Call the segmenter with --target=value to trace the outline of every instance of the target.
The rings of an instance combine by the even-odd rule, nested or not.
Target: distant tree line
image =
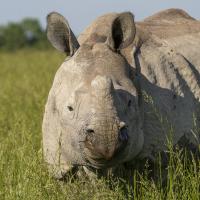
[[[0,50],[13,51],[23,48],[27,48],[31,47],[32,48],[41,49],[50,48],[49,42],[47,40],[45,31],[42,28],[38,20],[36,19],[29,18],[25,18],[25,19],[18,23],[10,23],[5,26],[0,26]]]

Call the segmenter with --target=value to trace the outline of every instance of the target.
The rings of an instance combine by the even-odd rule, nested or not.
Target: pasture
[[[148,169],[142,175],[136,170],[132,172],[134,189],[132,193],[128,183],[122,179],[115,180],[111,178],[111,180],[101,179],[93,181],[89,180],[85,177],[76,179],[69,175],[67,182],[58,181],[53,179],[48,173],[44,162],[43,162],[41,141],[42,139],[41,127],[44,108],[48,93],[52,83],[55,72],[63,60],[65,56],[52,50],[41,51],[24,50],[12,53],[0,53],[0,199],[4,200],[25,200],[70,199],[79,199],[83,200],[88,199],[103,199],[134,199],[152,199],[164,199],[175,200],[179,199],[183,200],[190,199],[198,200],[200,197],[200,177],[199,164],[193,161],[188,164],[186,157],[183,163],[180,160],[180,152],[174,153],[170,151],[170,163],[167,169],[167,179],[165,188],[161,186],[162,177],[155,182],[150,178],[148,178]]]

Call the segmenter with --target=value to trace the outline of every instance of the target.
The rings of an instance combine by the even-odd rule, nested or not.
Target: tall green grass
[[[162,175],[157,174],[157,180],[153,181],[149,176],[149,172],[146,168],[142,174],[136,170],[131,172],[133,179],[133,190],[125,180],[121,179],[102,179],[91,181],[84,177],[76,179],[69,175],[67,182],[58,181],[53,179],[48,173],[42,157],[41,135],[41,125],[45,102],[57,68],[65,57],[53,51],[40,52],[34,51],[20,51],[15,53],[1,53],[0,56],[0,200],[18,199],[22,200],[71,199],[79,199],[83,200],[88,199],[134,199],[162,199],[177,200],[192,199],[196,200],[200,198],[200,180],[199,163],[192,161],[188,164],[187,158],[182,163],[180,152],[176,152],[170,151],[170,163],[166,171],[166,184],[163,188],[162,181]]]

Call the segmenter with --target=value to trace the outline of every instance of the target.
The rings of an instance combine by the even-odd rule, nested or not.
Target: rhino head
[[[141,99],[138,97],[139,87],[135,77],[135,71],[128,63],[125,58],[119,51],[133,42],[135,35],[135,28],[133,15],[130,13],[117,14],[112,21],[108,35],[94,38],[94,37],[80,45],[70,28],[66,18],[55,12],[48,15],[48,21],[47,34],[48,38],[54,47],[59,50],[66,53],[68,56],[56,73],[53,85],[50,91],[45,110],[43,125],[43,142],[45,158],[49,164],[62,166],[66,169],[72,165],[81,165],[90,166],[96,168],[105,168],[129,161],[139,153],[143,144],[143,136],[141,128],[142,124],[142,120],[140,103]]]

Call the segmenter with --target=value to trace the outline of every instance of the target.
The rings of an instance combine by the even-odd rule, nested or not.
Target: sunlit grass
[[[45,102],[56,70],[64,59],[64,55],[59,54],[53,51],[40,52],[30,51],[22,51],[14,53],[0,53],[0,199],[4,200],[15,199],[25,200],[68,199],[131,199],[149,199],[184,199],[199,199],[200,180],[199,163],[194,161],[188,162],[186,157],[184,163],[181,158],[180,151],[174,152],[170,150],[170,163],[166,171],[166,186],[163,185],[162,175],[157,174],[158,180],[154,181],[149,177],[149,171],[145,170],[142,174],[136,170],[131,172],[133,179],[133,190],[125,180],[114,180],[101,179],[93,181],[89,180],[84,177],[76,179],[69,177],[67,182],[63,182],[55,180],[49,176],[42,158],[42,153],[41,140],[42,136],[41,131],[41,125]]]

